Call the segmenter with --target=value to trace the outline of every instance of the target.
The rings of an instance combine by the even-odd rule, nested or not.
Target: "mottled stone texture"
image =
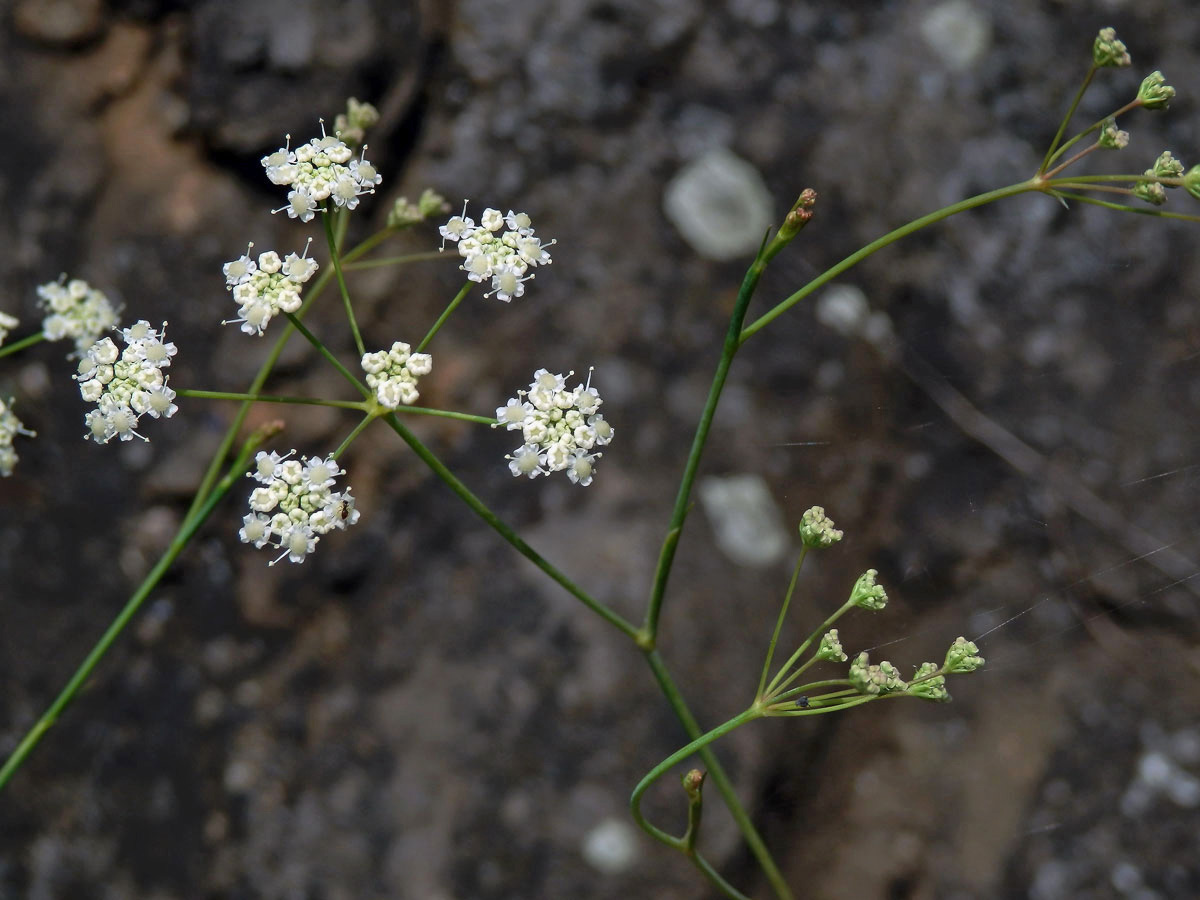
[[[1086,124],[1125,101],[1144,72],[1160,67],[1181,93],[1169,113],[1130,117],[1131,148],[1093,165],[1143,170],[1163,148],[1197,163],[1200,23],[1183,0],[1108,5],[976,2],[987,27],[927,22],[938,4],[689,0],[100,3],[1,3],[0,309],[33,319],[35,285],[66,271],[104,288],[134,316],[171,323],[174,386],[241,390],[268,344],[216,323],[234,313],[218,269],[247,243],[298,249],[308,231],[268,212],[283,203],[257,162],[289,132],[303,141],[351,95],[377,102],[384,117],[369,141],[385,190],[359,208],[351,239],[382,223],[392,197],[433,185],[457,202],[528,210],[555,259],[511,306],[472,295],[436,340],[422,402],[488,414],[540,367],[593,374],[617,434],[591,487],[512,480],[501,459],[515,442],[486,428],[422,419],[413,427],[496,510],[598,597],[639,620],[674,491],[741,276],[741,264],[697,260],[661,210],[663,187],[690,159],[724,146],[760,169],[781,214],[804,186],[818,190],[817,218],[765,277],[752,316],[874,237],[931,209],[1032,173],[1084,69],[1095,30],[1114,24],[1134,55],[1134,71],[1103,73],[1080,115]],[[844,623],[847,650],[878,646],[906,672],[961,633],[980,639],[988,669],[952,687],[954,705],[881,704],[840,717],[762,723],[736,733],[720,750],[800,897],[1091,897],[1200,895],[1187,777],[1196,776],[1196,528],[1200,228],[1022,197],[930,228],[843,276],[890,318],[894,345],[839,336],[802,304],[749,342],[733,368],[702,472],[762,474],[790,523],[819,502],[848,536],[810,563],[791,614],[815,625],[870,565],[894,599],[885,613]],[[364,518],[352,533],[329,537],[303,567],[276,566],[236,541],[242,496],[219,508],[138,620],[0,800],[0,897],[289,900],[710,897],[690,867],[647,839],[629,871],[601,876],[582,860],[584,837],[623,808],[639,776],[685,741],[635,649],[509,549],[386,431],[367,433],[345,459]],[[57,345],[0,361],[0,391],[37,433],[0,497],[0,754],[15,746],[161,551],[232,411],[230,404],[190,401],[144,445],[85,445],[81,405]],[[716,724],[748,703],[789,565],[744,571],[718,554],[708,522],[697,513],[684,534],[664,615],[662,651],[704,724]],[[461,283],[451,261],[356,273],[351,282],[371,346],[418,340]],[[769,894],[713,795],[703,844],[730,879],[758,898]],[[328,453],[354,424],[347,414],[290,410],[278,447]],[[349,394],[299,341],[285,354],[273,392]],[[673,777],[648,803],[655,820],[681,829],[685,807]],[[330,293],[310,321],[350,361],[340,310]],[[929,46],[927,34],[990,41],[978,57]],[[395,253],[434,247],[429,228],[397,241]]]

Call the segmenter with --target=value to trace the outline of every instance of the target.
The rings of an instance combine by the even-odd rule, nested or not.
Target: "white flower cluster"
[[[12,446],[14,437],[20,435],[31,437],[35,436],[34,432],[24,428],[21,422],[11,410],[11,399],[7,404],[0,399],[0,477],[6,477],[11,475],[18,458]]]
[[[314,216],[319,204],[331,199],[334,204],[353,210],[357,206],[361,195],[371,193],[382,180],[375,167],[365,160],[365,144],[358,158],[354,158],[353,150],[338,137],[325,135],[322,122],[322,136],[301,145],[294,151],[290,149],[290,134],[286,146],[260,159],[268,178],[274,185],[289,186],[288,204],[275,212],[286,210],[289,217],[308,223]]]
[[[307,257],[308,247],[307,243],[302,255],[289,254],[282,261],[276,251],[267,251],[258,255],[256,262],[249,256],[250,244],[245,255],[223,265],[227,290],[232,290],[234,299],[239,305],[239,319],[223,320],[221,324],[240,323],[242,332],[261,336],[273,316],[281,312],[294,313],[301,307],[301,285],[307,282],[319,267],[315,259]]]
[[[154,330],[147,321],[141,320],[120,332],[127,346],[119,351],[113,340],[107,337],[95,342],[80,361],[75,377],[84,401],[97,403],[97,408],[84,416],[88,431],[84,436],[105,444],[115,436],[126,442],[135,436],[149,440],[135,430],[141,415],[147,414],[154,418],[173,416],[177,410],[174,391],[169,388],[164,372],[178,350],[173,343],[165,342],[165,322],[160,331]]]
[[[274,565],[286,556],[291,562],[300,563],[313,551],[321,536],[334,529],[343,529],[356,523],[360,516],[349,488],[342,492],[332,491],[336,478],[345,473],[332,456],[325,458],[315,456],[304,459],[291,459],[294,450],[282,456],[277,453],[261,451],[257,454],[255,468],[247,474],[262,484],[251,492],[249,499],[250,513],[244,517],[238,538],[259,548],[269,545],[284,551],[269,565]]]
[[[77,355],[82,356],[101,335],[117,326],[119,312],[102,292],[91,287],[87,282],[77,279],[66,282],[61,280],[38,286],[39,305],[47,312],[42,324],[42,330],[47,340],[55,341],[71,337],[75,342]]]
[[[507,431],[521,430],[525,443],[506,459],[510,460],[509,468],[514,476],[526,475],[531,479],[550,472],[565,471],[571,482],[586,486],[592,482],[595,461],[603,455],[592,448],[609,444],[615,431],[598,411],[602,402],[596,390],[588,384],[581,384],[569,391],[565,386],[566,376],[553,374],[542,368],[536,372],[528,391],[518,391],[516,397],[497,409],[495,427],[505,427]]]
[[[462,214],[451,219],[438,230],[443,238],[442,250],[446,240],[457,242],[459,254],[465,259],[460,269],[467,272],[469,279],[479,283],[490,280],[491,289],[485,296],[495,295],[504,303],[524,294],[524,282],[534,277],[533,273],[526,274],[531,267],[550,264],[552,260],[547,249],[554,241],[544,244],[536,237],[528,215],[510,210],[506,216],[492,208],[484,209],[479,226],[466,215],[466,201]]]
[[[429,373],[432,367],[432,359],[429,354],[412,352],[408,343],[394,342],[390,350],[365,353],[360,363],[366,374],[366,383],[375,391],[378,402],[389,409],[394,409],[402,405],[412,405],[419,397],[417,386],[418,378]]]
[[[0,312],[0,345],[3,345],[4,341],[7,337],[10,331],[14,330],[20,324],[17,318],[5,313]]]

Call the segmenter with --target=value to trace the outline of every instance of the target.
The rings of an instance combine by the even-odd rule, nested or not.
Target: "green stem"
[[[88,678],[175,560],[224,496],[245,471],[251,455],[278,426],[258,430],[248,438],[226,474],[199,508],[185,518],[178,532],[166,550],[92,649],[55,700],[24,737],[0,770],[0,791],[4,787],[79,692]]]
[[[874,695],[863,695],[856,699],[835,705],[812,708],[772,712],[770,717],[801,717],[825,714],[844,710],[876,700],[894,696],[904,696],[903,692],[897,692],[892,694]]]
[[[1090,66],[1086,75],[1056,133],[1037,172],[1039,174],[1043,173],[1055,158],[1055,151],[1076,110],[1098,69],[1094,61]]]
[[[1143,105],[1143,101],[1136,98],[1109,115],[1093,123],[1086,129],[1078,133],[1065,143],[1044,163],[1045,168],[1050,165],[1075,144],[1101,128],[1110,119],[1115,119],[1121,115]],[[1044,172],[1043,168],[1038,172]]]
[[[538,553],[497,516],[453,474],[437,456],[431,451],[391,412],[383,417],[389,425],[425,464],[488,525],[519,552],[596,614],[632,639],[636,640],[637,628],[606,605],[590,595]]]
[[[332,263],[348,320],[360,358],[366,353],[365,348],[354,313],[351,301],[342,270],[339,248],[339,241],[334,231],[334,223],[331,214],[327,212],[323,217],[326,236]]]
[[[1063,171],[1093,152],[1100,148],[1098,140],[1049,171],[1045,173],[1044,178],[1049,179],[1053,178],[1058,173]]]
[[[475,282],[468,280],[449,304],[417,347],[415,352],[422,352],[427,346],[449,317],[470,291]]]
[[[365,397],[373,400],[373,395],[369,388],[358,379],[296,316],[290,313],[285,313],[292,326],[333,365],[335,369]]]
[[[494,425],[497,421],[494,417],[490,417],[464,413],[421,407],[403,406],[394,410],[398,414],[411,414],[441,417],[487,425]]]
[[[350,263],[343,262],[343,271],[362,270],[395,265],[402,265],[413,262],[450,258],[443,251],[428,251],[390,257],[373,259]]]
[[[766,698],[771,698],[776,691],[783,688],[797,677],[804,669],[794,672],[782,684],[780,681],[812,643],[820,637],[848,611],[854,607],[854,602],[848,601],[830,616],[815,630],[811,633],[776,674],[766,689]]]
[[[348,435],[334,452],[332,456],[336,461],[343,453],[358,436],[377,416],[368,412]]]
[[[751,851],[779,900],[793,900],[793,896],[782,874],[753,823],[738,798],[731,780],[711,747],[703,746],[698,752],[707,770],[708,777],[713,781]],[[702,731],[656,649],[643,649],[643,654],[665,697],[690,738],[697,739],[701,737]]]
[[[802,565],[809,549],[807,545],[802,548],[792,574],[785,598],[781,607],[764,662],[755,696],[757,700],[762,700],[763,691],[786,613],[790,604]]]
[[[661,609],[675,554],[685,520],[690,508],[690,495],[715,412],[734,357],[739,347],[739,337],[747,310],[766,263],[761,252],[746,272],[733,310],[716,371],[693,440],[655,572],[651,593],[644,620],[639,646],[649,651],[655,645]]]
[[[204,399],[210,399],[289,404],[320,406],[353,409],[366,411],[367,405],[362,401],[345,401],[303,397],[275,396],[229,392],[186,389],[177,389],[177,396]]]
[[[29,335],[6,346],[0,347],[0,358],[12,354],[43,341],[48,340],[44,332],[40,331],[39,332]]]
[[[1200,222],[1200,216],[1195,215],[1170,212],[1151,207],[1145,207],[1117,204],[1084,195],[1064,192],[1057,192],[1061,197],[1109,209],[1165,218],[1180,219],[1187,221]]]
[[[995,201],[1027,192],[1045,190],[1047,185],[1030,180],[977,195],[923,216],[886,234],[856,251],[814,279],[742,330],[739,340],[739,346],[767,325],[817,289],[879,250],[927,226],[964,211],[971,210]]]

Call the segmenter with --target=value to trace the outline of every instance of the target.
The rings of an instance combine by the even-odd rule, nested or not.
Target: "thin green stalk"
[[[856,605],[851,601],[847,601],[844,605],[832,614],[816,629],[811,633],[776,674],[766,689],[766,698],[772,698],[775,692],[783,688],[797,677],[804,669],[794,672],[784,682],[778,683],[805,651],[847,612]]]
[[[927,226],[964,211],[971,210],[995,201],[1027,192],[1047,190],[1047,185],[1030,180],[977,195],[933,212],[895,229],[856,251],[811,281],[743,329],[738,340],[739,346],[763,328],[810,294],[877,251]]]
[[[284,313],[292,325],[317,350],[341,375],[367,398],[373,398],[373,394],[368,387],[355,376],[296,316],[290,313]]]
[[[402,265],[413,262],[452,258],[458,258],[456,254],[450,257],[442,251],[428,251],[389,257],[379,258],[350,263],[343,262],[343,271],[362,270],[397,265]]]
[[[1048,167],[1072,146],[1089,135],[1098,130],[1110,119],[1115,119],[1121,115],[1143,105],[1143,101],[1139,98],[1135,98],[1135,100],[1131,101],[1107,116],[1094,122],[1087,128],[1074,136],[1055,151],[1043,165]],[[1044,172],[1043,168],[1038,172]]]
[[[592,597],[567,576],[538,553],[492,511],[457,478],[435,454],[431,451],[391,412],[383,417],[389,425],[425,464],[488,525],[519,552],[596,614],[635,641],[637,634],[637,628],[602,602]]]
[[[39,332],[29,335],[6,346],[0,347],[0,358],[12,354],[43,341],[47,339],[44,332],[40,331]]]
[[[1188,214],[1175,213],[1151,207],[1133,206],[1113,203],[1084,195],[1059,191],[1055,191],[1058,196],[1109,209],[1165,218],[1181,219],[1187,221],[1200,222],[1200,216]]]
[[[690,496],[711,425],[733,358],[739,347],[739,337],[748,307],[766,264],[761,252],[746,272],[734,307],[718,364],[693,440],[655,572],[651,593],[645,616],[639,645],[645,650],[652,650],[655,645],[661,609],[675,554],[684,523],[690,508]]]
[[[234,392],[211,391],[188,389],[178,389],[176,392],[178,396],[191,398],[241,401],[320,406],[353,409],[366,411],[368,405],[362,401],[346,401],[317,398],[263,395]]]
[[[902,691],[893,694],[873,695],[865,695],[838,705],[785,711],[772,712],[770,717],[801,717],[824,714],[844,710],[876,700],[894,696],[903,696]]]
[[[1098,140],[1044,174],[1044,179],[1050,179],[1061,172],[1078,162],[1101,147]]]
[[[470,291],[475,282],[468,280],[452,300],[416,348],[416,352],[422,352],[427,346],[449,317]]]
[[[788,588],[775,625],[761,673],[759,682],[755,695],[756,699],[761,700],[764,688],[776,647],[779,635],[796,586],[799,574],[808,550],[807,545],[802,548],[792,574]]]
[[[494,425],[497,421],[494,417],[490,417],[423,407],[403,406],[394,410],[398,414],[410,414],[434,416],[465,421],[487,425]]]
[[[202,505],[185,519],[167,549],[141,583],[92,649],[55,700],[24,737],[0,770],[0,791],[4,787],[79,692],[88,678],[167,571],[219,502],[244,473],[251,455],[278,426],[258,430],[246,440],[234,461]]]
[[[335,273],[346,314],[360,358],[366,353],[362,337],[354,313],[351,301],[342,270],[339,248],[339,241],[334,232],[334,224],[330,214],[326,213],[323,217],[325,231],[333,268]]]
[[[331,456],[334,460],[338,459],[343,453],[358,436],[377,416],[373,414],[367,413],[347,436]]]
[[[1097,65],[1093,61],[1067,112],[1060,124],[1055,136],[1047,150],[1046,154],[1038,170],[1038,174],[1043,173],[1055,158],[1055,151],[1076,110],[1098,69]]]
[[[738,798],[731,780],[711,747],[703,745],[698,752],[707,770],[707,774],[716,787],[748,846],[779,900],[794,900],[791,891],[761,836]],[[643,654],[665,697],[690,738],[699,739],[703,732],[671,676],[657,650],[643,648]]]

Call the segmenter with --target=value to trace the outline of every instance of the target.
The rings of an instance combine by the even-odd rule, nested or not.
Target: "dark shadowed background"
[[[539,550],[628,617],[640,618],[670,505],[745,262],[702,259],[663,211],[665,185],[690,162],[724,146],[762,173],[778,220],[804,186],[820,192],[816,219],[764,279],[752,317],[864,243],[926,211],[1031,174],[1085,68],[1096,29],[1114,24],[1134,55],[1133,70],[1103,72],[1078,119],[1086,124],[1130,98],[1143,74],[1160,67],[1180,92],[1169,112],[1130,117],[1130,149],[1094,162],[1095,171],[1144,170],[1165,147],[1196,163],[1200,24],[1184,0],[1033,3],[650,0],[202,2],[0,1],[0,309],[36,324],[35,287],[66,272],[105,290],[134,318],[170,321],[174,386],[242,390],[269,344],[217,324],[235,311],[219,270],[251,241],[286,252],[317,231],[269,213],[284,202],[257,162],[289,133],[305,141],[353,95],[381,108],[369,153],[386,180],[354,216],[352,240],[381,225],[393,198],[433,186],[453,200],[528,211],[555,258],[509,307],[474,293],[438,337],[422,403],[488,414],[541,368],[595,372],[616,437],[586,490],[558,478],[516,482],[503,466],[514,441],[487,428],[418,419],[416,431]],[[865,296],[882,341],[839,334],[814,297],[753,338],[735,364],[701,475],[760,474],[789,531],[807,506],[823,503],[848,538],[809,564],[792,616],[793,636],[837,606],[862,569],[876,566],[894,601],[886,612],[845,622],[847,650],[878,646],[906,672],[960,634],[980,638],[986,670],[951,683],[954,704],[882,703],[838,717],[756,723],[719,745],[742,794],[800,898],[1200,897],[1200,765],[1197,540],[1200,228],[1022,197],[933,227],[848,272],[826,311]],[[290,900],[710,897],[688,865],[630,828],[625,800],[642,774],[685,741],[636,650],[505,546],[388,432],[372,429],[346,457],[363,520],[297,568],[237,543],[242,493],[220,507],[117,648],[0,799],[0,897]],[[37,435],[0,491],[0,756],[17,744],[165,546],[233,407],[191,400],[172,421],[149,423],[150,444],[87,444],[65,345],[45,345],[0,363],[0,391]],[[664,614],[662,651],[707,727],[749,703],[792,554],[757,567],[731,561],[699,504],[685,533]],[[451,259],[352,277],[368,346],[418,340],[461,282]],[[703,844],[732,882],[759,898],[769,893],[713,794]],[[336,411],[290,411],[277,447],[332,451],[354,422]],[[272,385],[278,393],[343,392],[337,378],[296,341]],[[648,807],[663,827],[682,828],[683,797],[672,775]],[[310,323],[353,358],[332,292]],[[398,253],[437,245],[429,226],[397,240]]]

